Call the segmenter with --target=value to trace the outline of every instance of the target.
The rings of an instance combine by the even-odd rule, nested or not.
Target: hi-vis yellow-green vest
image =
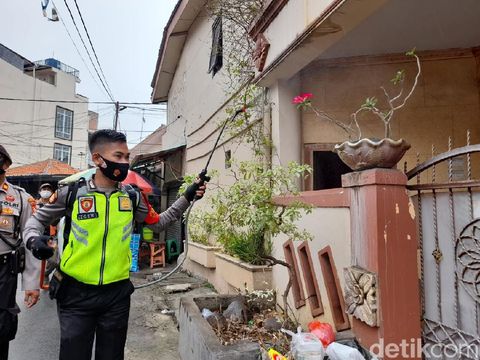
[[[68,243],[63,253],[60,268],[62,272],[83,283],[94,285],[101,285],[111,283],[129,278],[129,272],[131,264],[130,238],[133,227],[133,208],[131,200],[127,194],[121,191],[115,191],[108,198],[105,194],[93,191],[84,191],[76,196],[71,215],[71,228],[68,238]]]

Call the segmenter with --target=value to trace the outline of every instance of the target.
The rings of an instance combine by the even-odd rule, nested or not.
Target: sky
[[[107,81],[115,100],[127,102],[150,102],[151,83],[164,28],[168,20],[177,0],[76,0],[81,12]],[[77,86],[77,93],[88,97],[90,101],[111,101],[102,88],[74,26],[64,1],[68,4],[88,48],[88,40],[85,34],[73,0],[53,0],[53,2],[90,70],[91,74],[78,54],[61,21],[52,22],[43,17],[40,0],[1,0],[2,8],[0,15],[0,42],[26,58],[33,61],[54,57],[64,63],[79,70],[81,82]],[[121,111],[119,118],[120,129],[127,132],[129,146],[133,146],[162,124],[166,123],[166,112],[157,108],[156,110],[129,109]],[[99,128],[113,127],[114,106],[90,104],[90,110],[97,111],[100,115]],[[51,15],[52,0],[47,9]],[[94,62],[94,56],[89,47]],[[153,106],[144,106],[149,109]]]

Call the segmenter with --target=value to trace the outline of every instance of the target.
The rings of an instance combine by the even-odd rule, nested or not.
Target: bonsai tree
[[[330,122],[341,129],[348,134],[349,140],[355,135],[354,139],[362,139],[362,132],[358,117],[361,113],[366,112],[371,114],[382,122],[384,126],[384,138],[391,138],[391,125],[395,112],[404,107],[416,89],[421,72],[421,67],[420,60],[414,48],[406,53],[406,55],[415,59],[417,67],[417,72],[412,85],[408,91],[404,90],[405,80],[405,70],[398,70],[390,81],[394,85],[399,88],[395,95],[390,95],[384,86],[380,86],[385,96],[386,103],[386,108],[381,108],[379,101],[376,97],[367,97],[364,103],[356,111],[351,114],[351,118],[349,122],[338,121],[325,112],[317,109],[313,106],[311,100],[314,94],[306,93],[296,96],[292,102],[298,106],[296,107],[303,110],[310,109],[320,118]]]

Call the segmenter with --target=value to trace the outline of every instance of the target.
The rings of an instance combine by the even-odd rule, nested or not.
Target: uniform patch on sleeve
[[[131,211],[132,209],[132,203],[129,197],[125,196],[121,196],[117,199],[119,199],[119,211]]]

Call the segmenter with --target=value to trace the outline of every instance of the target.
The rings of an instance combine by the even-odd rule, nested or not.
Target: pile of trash
[[[361,347],[355,339],[335,341],[335,332],[330,324],[317,321],[313,321],[308,324],[308,332],[302,332],[302,328],[298,327],[295,333],[293,324],[282,321],[282,317],[274,308],[275,301],[259,304],[263,302],[256,302],[252,310],[252,303],[240,296],[231,302],[225,310],[212,311],[208,309],[202,309],[202,315],[212,327],[223,345],[229,345],[242,340],[257,341],[264,351],[263,360],[372,360],[370,353]]]
[[[370,354],[358,344],[356,340],[335,341],[335,334],[330,324],[317,321],[311,321],[308,326],[310,332],[302,332],[301,326],[297,330],[297,334],[287,330],[281,330],[291,336],[292,339],[290,347],[290,359],[301,360],[371,360],[372,358]],[[287,360],[287,357],[282,355],[274,349],[270,349],[268,353],[268,359],[273,360]]]
[[[202,315],[210,325],[218,337],[222,345],[229,345],[241,341],[250,341],[259,343],[260,347],[264,349],[274,348],[282,352],[288,352],[291,340],[287,334],[281,331],[283,328],[294,329],[295,325],[292,322],[284,323],[282,314],[278,313],[275,308],[275,301],[273,297],[269,301],[269,298],[247,297],[239,296],[233,300],[225,310],[221,309],[216,309],[212,311],[206,308],[202,310]]]

